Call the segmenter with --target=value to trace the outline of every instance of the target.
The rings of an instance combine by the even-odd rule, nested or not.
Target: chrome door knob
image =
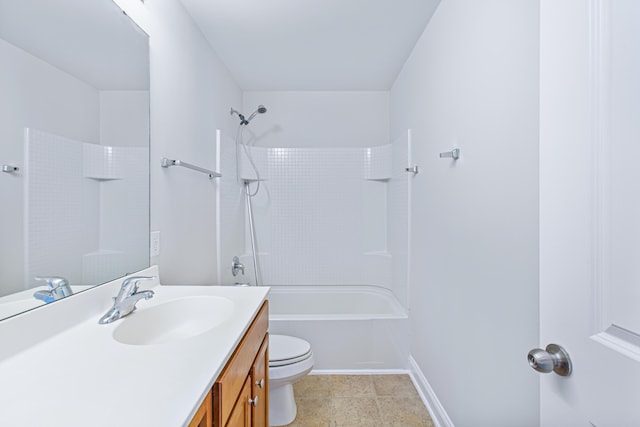
[[[530,366],[536,371],[544,373],[554,372],[561,376],[569,376],[572,371],[572,364],[569,355],[564,348],[555,344],[549,344],[545,350],[538,348],[531,350],[528,354],[528,361]]]

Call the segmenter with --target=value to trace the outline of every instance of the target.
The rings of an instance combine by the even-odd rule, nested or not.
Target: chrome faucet
[[[32,295],[37,299],[49,303],[69,296],[73,294],[68,282],[65,278],[57,276],[37,276],[33,279],[37,281],[45,281],[50,289],[37,291]]]
[[[119,319],[128,315],[136,309],[135,304],[141,299],[148,300],[154,296],[154,292],[149,290],[138,292],[138,285],[139,281],[153,279],[153,277],[143,276],[135,276],[125,279],[117,296],[113,298],[114,302],[113,306],[103,315],[99,321],[99,324],[107,324]]]

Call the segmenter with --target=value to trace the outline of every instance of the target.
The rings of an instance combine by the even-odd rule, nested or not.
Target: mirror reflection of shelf
[[[124,159],[126,147],[114,147],[90,144],[83,144],[83,173],[84,177],[100,181],[117,180],[124,178],[125,168]]]

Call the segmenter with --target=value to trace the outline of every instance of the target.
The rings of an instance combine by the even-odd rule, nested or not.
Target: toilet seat
[[[290,365],[306,360],[312,356],[311,347],[309,343],[302,339],[290,336],[278,335],[270,335],[269,340],[269,367],[278,367]]]
[[[303,378],[314,368],[314,357],[309,343],[303,339],[282,335],[269,335],[269,366],[268,370],[269,380],[269,409],[270,425],[277,426],[284,426],[293,422],[296,416],[297,408],[294,396],[293,384]]]

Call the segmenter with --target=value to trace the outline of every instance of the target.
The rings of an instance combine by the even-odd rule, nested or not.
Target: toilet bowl
[[[294,397],[293,388],[294,383],[309,373],[313,367],[314,360],[310,344],[303,339],[282,335],[270,335],[269,340],[269,412],[270,426],[281,426],[289,424],[296,418],[297,409]]]

